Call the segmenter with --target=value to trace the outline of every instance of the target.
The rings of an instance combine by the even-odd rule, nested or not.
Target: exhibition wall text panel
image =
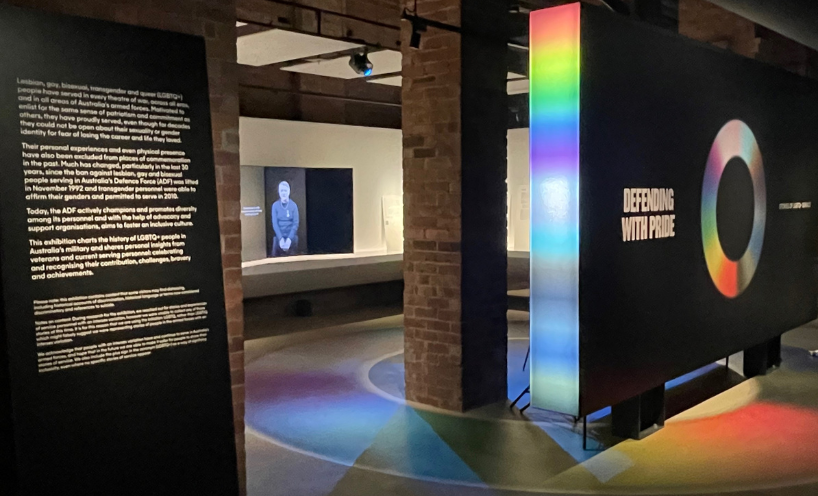
[[[0,254],[2,258],[3,342],[14,449],[11,464],[16,494],[237,494],[238,487],[206,61],[203,38],[0,6],[0,169]]]

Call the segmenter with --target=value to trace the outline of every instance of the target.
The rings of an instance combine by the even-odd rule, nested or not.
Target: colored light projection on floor
[[[403,400],[402,330],[386,329],[297,344],[271,352],[247,365],[247,424],[250,433],[286,449],[264,464],[280,465],[282,453],[293,452],[293,461],[303,460],[303,455],[339,466],[468,488],[436,490],[431,486],[423,494],[472,494],[474,487],[536,492],[619,494],[690,494],[789,486],[818,481],[818,381],[818,363],[805,349],[785,347],[782,367],[773,374],[743,383],[669,420],[664,429],[640,441],[625,441],[603,451],[582,450],[581,422],[575,425],[568,416],[531,408],[523,416],[503,406],[461,415],[410,408]],[[526,339],[510,338],[508,359],[509,391],[515,397],[527,384],[522,367],[527,349]],[[668,388],[681,387],[703,375],[713,379],[726,375],[722,365],[711,365],[667,383]],[[596,422],[590,417],[588,429],[602,436],[607,428],[604,420]],[[299,487],[317,472],[287,474]],[[332,494],[336,479],[327,481],[327,492],[309,494]],[[696,382],[686,390],[693,392],[707,382]],[[249,452],[249,463],[256,466],[262,463]],[[811,486],[788,494],[810,494]]]
[[[537,407],[574,415],[579,415],[579,164],[580,3],[535,11],[530,14],[530,114],[531,268],[531,379],[532,403]]]
[[[766,188],[762,158],[758,143],[751,129],[741,120],[732,120],[723,126],[717,135],[709,154],[702,189],[701,222],[704,253],[709,272],[717,289],[728,298],[735,298],[749,286],[759,262],[763,245],[766,220]],[[753,183],[754,211],[752,233],[746,250],[738,261],[731,260],[725,255],[720,241],[717,224],[717,214],[718,192],[722,175],[729,162],[735,158],[741,159],[748,168]]]

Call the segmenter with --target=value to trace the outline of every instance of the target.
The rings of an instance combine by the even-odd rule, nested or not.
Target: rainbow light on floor
[[[530,113],[531,271],[530,275],[531,359],[531,397],[533,406],[574,415],[579,415],[579,210],[580,134],[580,4],[576,3],[537,11],[530,13]]]

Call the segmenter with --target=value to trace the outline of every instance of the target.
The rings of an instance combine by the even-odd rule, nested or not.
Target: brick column
[[[708,42],[750,58],[754,57],[758,50],[758,41],[756,37],[756,27],[753,22],[704,0],[679,0],[679,34],[701,41]]]
[[[206,39],[216,175],[221,233],[221,242],[225,287],[231,370],[233,385],[234,419],[239,466],[239,477],[245,494],[244,403],[243,301],[241,282],[241,258],[238,119],[239,115],[236,57],[236,0],[164,0],[160,1],[134,0],[103,1],[95,0],[2,0],[15,5],[70,15],[81,16],[202,36]]]
[[[756,31],[759,36],[759,49],[755,59],[778,66],[802,76],[818,80],[818,52],[770,30],[759,26]]]
[[[460,411],[507,399],[507,355],[506,146],[507,100],[505,92],[507,44],[504,23],[507,13],[505,3],[488,0],[418,0],[417,16],[462,28],[463,34],[430,27],[422,36],[420,49],[409,48],[410,22],[402,23],[403,68],[404,200],[405,239],[404,272],[406,396],[408,400],[450,410]],[[407,0],[407,8],[414,9],[415,0]]]
[[[734,52],[787,70],[809,78],[818,79],[818,51],[803,45],[739,15],[703,0],[679,0],[679,33],[694,39],[711,43]]]

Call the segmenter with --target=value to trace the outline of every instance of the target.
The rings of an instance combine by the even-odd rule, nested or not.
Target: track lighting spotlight
[[[417,17],[413,17],[411,20],[412,30],[410,38],[410,47],[417,50],[420,46],[421,38],[421,33],[426,31],[427,26]]]
[[[349,65],[356,73],[365,76],[370,76],[373,70],[373,66],[372,62],[368,59],[367,52],[363,51],[364,52],[353,54],[350,58]]]

